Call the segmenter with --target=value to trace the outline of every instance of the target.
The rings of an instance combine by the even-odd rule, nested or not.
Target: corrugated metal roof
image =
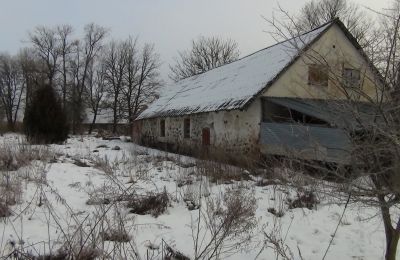
[[[241,109],[272,82],[300,55],[301,51],[314,41],[335,22],[330,22],[314,30],[289,40],[276,44],[236,61],[201,74],[167,85],[162,92],[159,99],[154,102],[144,111],[139,116],[137,120],[149,118],[168,116],[175,116],[196,113],[223,110]]]

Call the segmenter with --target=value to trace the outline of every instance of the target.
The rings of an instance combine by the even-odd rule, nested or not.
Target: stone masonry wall
[[[192,153],[203,149],[202,142],[202,134],[203,128],[210,128],[210,148],[222,152],[233,155],[246,155],[254,152],[258,152],[258,142],[261,117],[261,103],[258,98],[245,110],[241,111],[237,110],[194,114],[185,116],[149,119],[141,120],[135,123],[141,126],[135,128],[133,135],[138,137],[137,142],[147,145],[159,147],[186,153]],[[184,119],[190,118],[190,138],[184,138]],[[160,137],[160,121],[165,119],[165,137]]]

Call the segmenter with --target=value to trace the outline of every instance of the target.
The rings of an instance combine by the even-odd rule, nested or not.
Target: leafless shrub
[[[164,260],[190,260],[190,258],[186,256],[177,250],[172,248],[171,246],[167,245],[165,245],[165,249],[166,253]]]
[[[197,186],[197,184],[201,185],[205,185],[205,183],[196,183],[194,184],[182,186],[181,191],[180,189],[182,199],[185,203],[189,211],[194,210],[201,208],[200,207],[201,199],[204,195],[204,189],[203,187],[201,191]],[[203,194],[200,193],[203,192]]]
[[[290,248],[286,244],[284,240],[281,235],[274,232],[269,233],[269,234],[264,232],[265,242],[266,246],[273,249],[275,253],[277,259],[291,260],[295,259],[293,254]]]
[[[22,193],[22,189],[20,180],[16,173],[12,172],[0,172],[0,187],[1,201],[7,205],[14,205],[20,200]]]
[[[185,178],[181,178],[177,180],[176,179],[176,183],[178,187],[182,187],[187,185],[191,185],[193,184],[193,180],[189,177],[183,177]]]
[[[219,183],[230,184],[234,181],[247,180],[251,179],[246,171],[240,168],[230,165],[219,162],[204,160],[197,162],[197,172],[202,175],[208,177],[211,182],[219,184]]]
[[[30,252],[26,252],[23,250],[16,248],[9,254],[7,259],[13,259],[36,260],[65,260],[69,259],[84,260],[94,260],[101,256],[101,251],[97,249],[89,247],[81,248],[77,247],[72,250],[62,248],[53,253],[49,254],[41,255],[35,255]]]
[[[193,162],[190,162],[189,160],[189,162],[181,160],[177,160],[176,163],[179,167],[187,169],[185,168],[191,168],[196,167],[197,163]]]
[[[132,155],[137,156],[146,156],[150,154],[144,149],[135,149],[131,151]]]
[[[0,171],[15,171],[22,167],[29,165],[33,160],[39,160],[46,161],[53,157],[52,153],[45,147],[42,146],[38,147],[34,147],[30,145],[20,143],[16,144],[10,144],[4,143],[0,145]]]
[[[12,215],[11,211],[6,203],[0,200],[0,218],[8,217]]]
[[[297,208],[307,208],[311,210],[312,209],[319,203],[318,199],[317,199],[315,194],[311,191],[299,191],[295,199],[292,199],[288,198],[287,201],[288,204],[290,209]]]
[[[268,208],[267,211],[277,217],[282,217],[284,216],[284,212],[280,210],[276,210],[275,208],[271,207],[272,208]]]
[[[95,248],[89,247],[85,247],[82,249],[80,249],[78,253],[71,255],[72,259],[83,260],[94,260],[101,256],[101,251]]]
[[[93,158],[93,167],[97,169],[102,171],[108,175],[111,175],[115,173],[115,169],[111,164],[107,157],[103,158],[98,156]]]
[[[87,206],[88,205],[107,205],[111,203],[111,200],[108,198],[102,198],[92,197],[90,198],[86,201]]]
[[[165,162],[177,162],[177,159],[167,153],[161,155],[157,155],[153,157],[152,158],[155,163],[155,164],[159,164]]]
[[[81,159],[75,158],[74,160],[74,164],[79,167],[90,167],[90,165],[88,163]]]
[[[151,193],[140,197],[136,196],[128,201],[127,207],[132,209],[129,212],[141,215],[151,214],[152,216],[157,217],[165,212],[170,203],[168,194],[164,188],[164,191],[160,193]]]
[[[107,231],[102,233],[103,240],[105,241],[122,242],[128,242],[132,239],[130,237],[124,229],[111,229]]]
[[[261,178],[257,180],[255,185],[261,187],[269,186],[274,185],[279,185],[280,183],[280,181],[275,179],[274,180],[270,179],[267,179]]]
[[[200,208],[197,220],[192,223],[192,236],[194,244],[195,254],[195,259],[218,259],[224,256],[234,254],[237,250],[245,248],[251,239],[253,229],[256,225],[255,212],[257,207],[256,200],[252,191],[250,190],[238,187],[227,188],[224,194],[217,198],[207,197],[204,203]]]

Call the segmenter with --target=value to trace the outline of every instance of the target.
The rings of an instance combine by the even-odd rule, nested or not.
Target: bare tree
[[[5,110],[4,106],[2,102],[0,102],[0,135],[4,134],[2,132],[3,129],[4,130],[3,128],[2,130],[3,120],[5,119]]]
[[[62,26],[57,26],[56,30],[59,41],[59,53],[61,57],[61,65],[59,70],[61,74],[62,79],[61,88],[61,95],[62,105],[65,110],[67,100],[68,82],[67,80],[68,76],[68,67],[67,67],[70,58],[69,56],[70,54],[71,56],[73,43],[70,38],[73,32],[73,30],[72,26],[68,25],[60,25]]]
[[[104,99],[105,97],[106,85],[104,68],[100,64],[96,64],[98,65],[91,66],[89,70],[88,82],[86,90],[86,96],[88,97],[87,101],[89,109],[93,116],[92,121],[89,127],[88,133],[91,134],[94,128],[95,122],[96,124],[97,117],[100,111],[103,106]]]
[[[400,1],[396,0],[388,10],[384,13],[380,13],[381,22],[381,26],[379,29],[380,35],[382,40],[379,41],[381,48],[377,50],[377,61],[375,62],[382,72],[384,78],[391,88],[396,91],[396,98],[398,98],[398,94],[400,91],[400,50],[399,46],[400,40],[400,34],[399,30],[400,26]]]
[[[84,104],[83,99],[88,79],[89,71],[95,60],[98,56],[100,51],[103,47],[103,41],[108,31],[103,27],[91,23],[85,26],[83,41],[76,41],[73,48],[74,56],[71,62],[71,64],[73,79],[70,101],[70,109],[72,125],[72,131],[75,135],[78,129],[78,127],[82,120],[82,113]]]
[[[129,120],[131,122],[132,115],[135,97],[135,92],[139,85],[138,80],[141,69],[140,65],[138,45],[138,38],[133,39],[129,38],[126,42],[125,48],[127,48],[126,53],[126,71],[124,74],[124,80],[125,84],[121,92],[124,100],[123,104],[126,116]]]
[[[155,53],[153,45],[147,44],[140,50],[138,50],[137,43],[137,39],[133,40],[129,39],[125,46],[128,49],[126,53],[127,59],[125,78],[125,83],[122,91],[122,95],[124,103],[124,109],[126,117],[131,123],[137,115],[145,108],[145,106],[154,100],[156,96],[156,91],[160,83],[158,70],[160,65],[159,60],[159,56]]]
[[[317,172],[326,177],[333,178],[338,182],[330,182],[316,178],[305,177],[312,186],[312,190],[326,194],[346,205],[344,211],[348,204],[353,202],[377,209],[380,213],[385,230],[386,238],[386,260],[396,260],[397,245],[400,237],[400,217],[394,213],[394,209],[398,208],[400,200],[400,174],[399,170],[400,152],[400,122],[398,116],[399,111],[397,101],[391,98],[392,86],[397,74],[387,72],[395,69],[391,69],[391,65],[397,65],[394,51],[398,43],[399,12],[390,15],[385,14],[386,18],[390,19],[391,30],[387,40],[388,44],[382,57],[386,57],[383,76],[370,67],[374,73],[374,78],[368,78],[373,83],[376,91],[375,95],[371,96],[358,86],[345,84],[342,72],[338,70],[324,58],[322,54],[312,50],[304,53],[306,59],[326,67],[329,71],[329,81],[336,82],[333,86],[341,96],[341,102],[332,102],[328,108],[333,117],[337,115],[347,115],[354,125],[346,128],[351,146],[349,153],[351,157],[350,165],[337,165],[329,167],[310,161],[300,160],[296,153],[288,154],[291,165],[295,164],[298,170],[305,172]],[[298,28],[296,20],[285,12],[287,19],[291,21],[291,25],[269,21],[275,29],[275,34],[287,40],[293,38],[293,28]],[[298,176],[289,175],[285,181],[297,187],[303,187],[304,179],[299,180]],[[361,76],[362,81],[366,79],[367,74]],[[330,243],[325,254],[329,251]],[[300,48],[294,44],[293,48]]]
[[[25,88],[26,84],[23,76],[20,64],[17,57],[13,57],[7,54],[2,54],[0,57],[0,99],[4,108],[8,126],[9,130],[14,130],[20,108],[21,103]]]
[[[121,117],[121,100],[120,100],[124,83],[124,76],[126,71],[127,63],[127,54],[128,48],[126,47],[127,43],[125,42],[118,42],[112,41],[105,52],[104,58],[102,62],[104,67],[105,74],[105,78],[107,83],[107,89],[109,101],[110,102],[109,106],[113,113],[113,133],[116,133],[118,123]]]
[[[34,28],[34,31],[29,33],[29,37],[32,44],[33,44],[33,48],[38,56],[43,62],[45,65],[45,69],[44,73],[47,75],[48,83],[50,86],[54,87],[54,81],[57,71],[58,61],[60,52],[59,47],[59,41],[57,37],[57,33],[56,30],[42,26]]]
[[[216,37],[201,37],[196,40],[193,40],[191,49],[179,53],[179,57],[175,60],[175,64],[170,66],[171,73],[170,74],[170,78],[175,81],[178,81],[185,78],[202,73],[225,64],[229,63],[238,59],[239,55],[238,44],[231,39],[224,40],[224,39]]]
[[[29,48],[26,48],[19,51],[19,60],[23,76],[26,84],[25,97],[25,112],[32,101],[33,94],[35,90],[36,90],[38,86],[42,86],[46,80],[47,77],[45,72],[45,66],[42,60],[35,55],[33,50]]]
[[[336,18],[340,18],[349,30],[362,46],[364,48],[366,47],[369,41],[367,34],[371,28],[372,22],[370,18],[358,5],[348,0],[323,0],[319,1],[315,0],[310,0],[302,8],[299,16],[295,20],[297,29],[301,31],[309,31],[319,26]]]

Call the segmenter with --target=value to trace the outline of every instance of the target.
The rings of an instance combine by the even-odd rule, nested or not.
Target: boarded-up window
[[[311,85],[327,87],[328,85],[328,74],[329,76],[328,68],[327,66],[317,65],[310,65],[309,68],[308,79],[308,83]]]
[[[343,71],[343,81],[345,86],[350,87],[359,87],[360,83],[360,70],[354,69],[345,68]]]
[[[165,137],[165,121],[166,120],[162,119],[160,121],[160,135],[161,137]]]
[[[190,138],[190,118],[186,118],[185,120],[184,118],[184,138]]]

